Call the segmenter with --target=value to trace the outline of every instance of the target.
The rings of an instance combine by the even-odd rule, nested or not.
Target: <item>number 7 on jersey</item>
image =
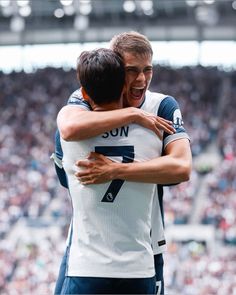
[[[122,163],[130,163],[134,161],[134,146],[96,146],[95,148],[95,152],[102,154],[105,156],[114,156],[114,157],[118,156],[122,157]],[[114,201],[122,186],[124,182],[124,180],[117,179],[112,181],[102,199],[101,202],[114,202]]]

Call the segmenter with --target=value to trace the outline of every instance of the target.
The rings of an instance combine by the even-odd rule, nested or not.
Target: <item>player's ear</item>
[[[81,87],[81,90],[83,98],[87,101],[91,100],[90,99],[89,95],[87,93],[83,87]]]
[[[89,103],[92,108],[94,107],[94,102],[93,101],[87,93],[83,87],[81,87],[81,90],[84,101],[85,100]]]
[[[126,85],[125,83],[123,87],[122,93],[123,95],[126,91]]]
[[[122,96],[124,96],[126,94],[127,90],[126,84],[124,84],[122,92]]]
[[[124,104],[124,97],[126,94],[126,86],[125,84],[121,93],[121,102],[123,106]]]

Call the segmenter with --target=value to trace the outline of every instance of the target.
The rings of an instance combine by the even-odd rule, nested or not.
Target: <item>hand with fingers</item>
[[[146,128],[152,130],[162,141],[163,136],[163,132],[165,132],[169,134],[174,134],[176,130],[175,129],[173,126],[173,122],[147,112],[140,109],[137,109],[138,113],[139,111],[139,115],[135,123],[136,123]]]
[[[77,166],[84,169],[75,173],[75,175],[80,182],[85,185],[92,184],[99,184],[111,181],[112,171],[114,167],[117,163],[114,162],[108,158],[100,154],[93,152],[91,152],[86,160],[81,160],[77,162],[76,163],[76,167]]]

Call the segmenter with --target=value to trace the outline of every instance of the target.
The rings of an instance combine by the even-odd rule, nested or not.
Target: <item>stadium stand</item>
[[[235,100],[236,75],[235,71],[228,72],[212,67],[185,67],[178,69],[156,66],[151,88],[156,91],[167,93],[177,98],[181,106],[186,128],[191,137],[194,160],[194,167],[190,181],[176,186],[165,188],[165,218],[168,246],[168,250],[165,256],[165,273],[167,294],[196,295],[209,295],[236,294],[236,283],[235,279],[236,267],[236,219],[235,215],[236,205],[236,181],[235,164],[236,138]],[[65,104],[69,96],[78,86],[74,70],[66,71],[62,69],[46,68],[27,74],[23,72],[6,74],[0,73],[0,124],[0,237],[0,293],[4,295],[43,294],[52,294],[62,254],[65,248],[67,230],[70,220],[70,205],[66,190],[61,187],[56,177],[53,165],[49,158],[53,150],[53,138],[56,125],[56,115],[61,106]],[[218,161],[212,163],[211,159],[216,153]]]

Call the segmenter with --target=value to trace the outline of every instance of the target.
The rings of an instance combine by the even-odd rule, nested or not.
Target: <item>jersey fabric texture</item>
[[[54,141],[55,143],[55,152],[52,154],[50,158],[54,161],[55,170],[61,185],[66,188],[68,188],[67,178],[63,167],[62,162],[63,154],[60,141],[60,136],[58,128],[55,133]]]
[[[85,159],[91,151],[101,153],[115,161],[129,162],[150,160],[162,155],[162,141],[151,131],[134,124],[115,129],[96,137],[85,140],[67,142],[61,139],[63,154],[63,166],[67,175],[69,189],[73,207],[72,238],[69,254],[67,276],[107,277],[118,278],[145,278],[155,276],[152,245],[150,234],[152,209],[156,185],[118,180],[114,180],[110,183],[86,186],[82,185],[74,175],[78,168],[74,165],[77,160]],[[156,113],[160,102],[156,100],[151,102]],[[139,139],[145,137],[145,142]]]
[[[174,98],[169,96],[161,95],[161,99],[159,107],[156,114],[157,115],[174,122],[174,126],[176,130],[176,133],[172,135],[165,133],[163,135],[163,151],[167,144],[175,140],[182,138],[189,138],[183,126],[182,116],[179,108],[178,104]],[[163,223],[164,225],[163,208],[163,187],[160,185],[158,185],[157,190],[158,198],[154,199],[154,205],[157,209],[153,208],[153,213],[155,213],[152,218],[153,222],[152,230],[153,248],[154,254],[158,254],[164,252],[166,248],[166,243],[165,241]],[[67,187],[67,181],[65,173],[63,168],[61,162],[63,155],[61,148],[59,132],[57,130],[55,138],[55,152],[52,156],[53,160],[54,159],[56,171],[60,182],[63,186]],[[83,99],[81,90],[79,88],[71,95],[68,101],[68,105],[73,105],[84,109],[90,111],[92,110],[90,106],[87,101]],[[152,114],[154,110],[152,105],[147,103],[150,98],[154,98],[161,94],[153,92],[147,91],[144,102],[141,107],[148,112],[152,112]],[[159,212],[163,213],[160,216]]]
[[[152,239],[154,254],[162,253],[166,249],[163,226],[163,203],[162,205],[163,190],[162,186],[158,185],[157,190],[158,198],[153,199],[158,201],[153,205],[152,224]],[[55,140],[55,151],[54,158],[56,170],[60,181],[63,186],[67,187],[67,181],[65,173],[61,162],[63,155],[61,148],[59,132],[57,130]],[[160,104],[157,115],[173,121],[174,118],[174,112],[179,109],[178,105],[174,98],[164,96]],[[182,123],[181,113],[179,113],[179,120],[177,115],[174,123],[180,123],[175,125],[176,131],[175,135],[164,134],[165,142],[163,147],[173,140],[180,138],[189,138],[184,129]],[[82,94],[80,89],[74,92],[68,100],[68,104],[78,106],[86,110],[92,110],[89,104],[82,98]],[[161,281],[161,285],[159,286],[161,290],[161,294],[164,294],[163,269],[163,261],[160,268],[160,263],[157,264],[156,261],[163,260],[162,255],[160,254],[155,256],[155,266],[156,270],[157,282]],[[67,256],[67,250],[62,261],[61,270],[62,276],[58,277],[57,283],[60,287],[56,289],[55,294],[59,294],[62,285],[65,277]],[[149,98],[149,92],[148,90],[145,101]],[[157,210],[153,207],[156,206]],[[151,93],[154,95],[156,93]],[[143,104],[145,107],[145,102]],[[149,110],[146,108],[147,112]],[[158,213],[161,211],[161,214]]]
[[[172,121],[176,130],[176,133],[171,135],[164,132],[163,135],[163,151],[170,142],[178,139],[185,138],[190,139],[184,128],[183,124],[182,115],[180,111],[179,106],[176,100],[172,97],[158,93],[147,90],[145,95],[145,99],[140,108],[148,112],[166,119]],[[158,197],[154,198],[153,205],[152,224],[153,224],[151,233],[152,233],[153,250],[154,254],[158,254],[163,253],[166,249],[166,242],[164,232],[164,226],[163,203],[163,187],[158,184],[156,192]],[[90,106],[87,101],[83,99],[81,89],[77,89],[76,91],[72,93],[67,104],[77,106],[86,110],[90,111],[92,110]],[[156,104],[157,102],[159,105],[156,109]],[[63,178],[62,173],[60,178]]]

